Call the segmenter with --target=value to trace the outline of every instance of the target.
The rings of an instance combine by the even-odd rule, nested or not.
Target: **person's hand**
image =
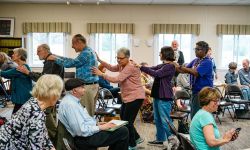
[[[103,76],[103,72],[102,72],[96,67],[92,67],[91,71],[92,69],[92,74],[98,75],[99,76]]]
[[[52,60],[52,61],[56,60],[56,56],[52,54],[52,56],[51,54],[48,58],[47,56],[47,60]]]
[[[106,122],[98,122],[98,125],[102,125],[108,123]]]
[[[233,139],[234,133],[235,134],[236,134],[235,129],[232,129],[228,131],[223,135],[223,139],[227,142],[230,142],[231,140],[235,140],[234,138],[236,138],[238,137],[236,136],[238,135],[235,135],[236,137],[235,136]]]
[[[115,127],[116,125],[112,123],[104,123],[106,124],[99,125],[100,130],[107,130]]]
[[[172,64],[177,68],[180,66],[177,62],[173,61],[174,62],[170,62],[168,63]]]
[[[18,71],[23,73],[27,75],[28,75],[30,71],[26,68],[27,67],[23,65],[21,66],[17,66],[16,70],[17,68],[17,72]]]

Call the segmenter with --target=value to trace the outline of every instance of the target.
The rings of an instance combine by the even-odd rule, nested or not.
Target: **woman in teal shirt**
[[[28,100],[29,100],[31,96],[30,92],[32,89],[32,82],[30,78],[26,75],[16,70],[16,68],[14,68],[9,70],[0,72],[1,77],[3,77],[11,80],[11,100],[14,104],[15,105],[12,113],[13,114],[20,109],[23,104]],[[26,50],[22,48],[17,48],[13,50],[14,54],[12,56],[12,60],[19,66],[25,65],[23,66],[25,66],[30,70],[29,66],[26,64],[27,54]]]
[[[220,150],[219,146],[223,145],[237,138],[238,134],[235,130],[236,129],[232,129],[228,131],[221,137],[219,131],[212,114],[213,112],[217,111],[219,103],[220,96],[219,91],[213,88],[209,87],[205,87],[200,91],[199,96],[200,104],[202,108],[196,113],[191,122],[190,129],[190,138],[192,143],[196,148],[198,150]]]

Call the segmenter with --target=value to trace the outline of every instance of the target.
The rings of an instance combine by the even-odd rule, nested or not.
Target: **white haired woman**
[[[54,147],[48,136],[48,133],[45,124],[45,115],[44,110],[49,107],[54,106],[60,97],[63,87],[63,81],[59,76],[55,75],[44,75],[40,77],[32,91],[32,98],[24,104],[18,112],[14,114],[10,120],[6,124],[1,127],[0,132],[0,149],[9,149],[13,150],[28,149],[39,149],[54,150]]]
[[[9,56],[5,53],[4,52],[0,52],[0,69],[3,71],[11,69],[16,67],[17,65],[17,64],[13,62]]]
[[[30,92],[32,89],[32,82],[30,78],[26,75],[16,70],[16,68],[15,68],[4,71],[0,71],[0,76],[11,80],[11,100],[14,104],[15,105],[12,113],[13,114],[18,111],[25,102],[28,101],[31,96]],[[26,68],[30,70],[29,66],[26,63],[27,56],[27,52],[25,49],[21,48],[17,48],[13,50],[14,54],[12,56],[12,60],[19,66],[20,66],[24,65]]]

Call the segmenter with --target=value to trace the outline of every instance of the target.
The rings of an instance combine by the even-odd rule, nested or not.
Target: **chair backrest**
[[[75,78],[75,72],[64,72],[64,78],[69,78],[67,79],[71,78]]]
[[[180,91],[176,91],[175,94],[175,99],[178,99],[187,100],[191,98],[190,94],[185,90],[178,90]]]
[[[178,137],[180,138],[181,146],[183,149],[184,150],[195,150],[195,148],[191,142],[182,134],[178,133]]]
[[[67,150],[72,150],[69,144],[67,139],[65,138],[63,138],[63,142]]]
[[[58,121],[57,134],[56,150],[70,150],[68,149],[66,144],[61,144],[66,142],[64,142],[65,140],[63,139],[66,139],[69,147],[73,150],[77,150],[76,149],[74,145],[74,141],[72,136],[67,130],[63,124],[62,124],[60,120]]]
[[[98,92],[98,100],[99,98],[98,102],[100,102],[103,107],[106,107],[108,103],[109,100],[112,100],[112,103],[115,102],[115,99],[112,94],[108,89],[104,88],[100,88]]]
[[[10,95],[11,91],[9,90],[11,90],[10,86],[11,82],[11,80],[4,80],[4,79],[0,77],[0,99],[4,98],[6,100],[11,100],[11,96]]]
[[[226,96],[229,98],[231,98],[231,96],[240,96],[241,98],[242,99],[243,99],[243,95],[239,86],[235,85],[230,85],[229,83],[226,87]]]

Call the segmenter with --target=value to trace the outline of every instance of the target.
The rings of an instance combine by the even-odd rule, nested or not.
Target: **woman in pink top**
[[[105,79],[111,82],[115,83],[119,83],[121,91],[121,96],[123,101],[121,109],[121,113],[120,115],[122,120],[125,120],[129,122],[127,126],[129,131],[129,150],[137,149],[136,148],[136,144],[143,142],[133,125],[135,119],[142,104],[145,97],[145,92],[141,83],[140,72],[139,68],[135,67],[129,60],[130,56],[130,51],[126,48],[122,48],[118,50],[116,59],[117,59],[118,64],[116,65],[111,65],[103,61],[97,56],[98,61],[106,68],[111,71],[114,72],[119,72],[118,76],[112,77],[107,75],[102,72],[95,67],[93,67],[92,73],[101,76]]]

